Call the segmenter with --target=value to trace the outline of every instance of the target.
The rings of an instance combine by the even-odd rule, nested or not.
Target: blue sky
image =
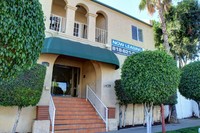
[[[160,21],[159,20],[158,15],[157,13],[152,16],[145,10],[144,11],[140,11],[138,7],[140,2],[140,0],[97,0],[95,1],[99,1],[108,5],[122,11],[135,17],[143,21],[148,22],[150,21],[148,20],[152,20],[152,19]],[[176,4],[177,1],[182,1],[180,0],[174,0],[174,4]]]

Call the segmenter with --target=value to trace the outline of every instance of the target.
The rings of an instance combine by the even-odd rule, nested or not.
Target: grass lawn
[[[198,133],[198,128],[199,130],[200,126],[195,127],[185,128],[181,129],[172,131],[168,131],[165,133]]]

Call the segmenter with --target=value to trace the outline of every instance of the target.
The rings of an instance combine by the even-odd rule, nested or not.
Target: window
[[[77,37],[86,38],[87,38],[87,25],[77,22],[75,22],[74,25],[74,30],[73,35]]]
[[[143,33],[142,29],[138,29],[138,35],[139,39],[138,40],[142,42],[143,42]]]
[[[132,26],[132,39],[142,42],[143,42],[143,33],[142,29],[137,28],[136,26]]]
[[[61,18],[56,16],[51,16],[50,19],[50,29],[52,30],[59,31],[60,29]]]
[[[80,35],[78,34],[79,28],[79,24],[78,23],[74,23],[74,31],[73,35],[78,37]]]

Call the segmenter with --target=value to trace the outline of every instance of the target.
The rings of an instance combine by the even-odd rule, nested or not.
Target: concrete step
[[[100,124],[104,124],[102,120],[97,118],[95,119],[59,119],[55,121],[55,124],[69,124],[67,125],[74,124],[91,124],[95,123],[98,124],[96,123]]]
[[[69,130],[58,130],[54,132],[56,133],[93,133],[106,132],[105,128],[91,128],[89,129],[83,129]]]
[[[68,119],[72,120],[73,119],[97,119],[100,117],[97,115],[56,115],[55,119],[57,120],[58,119],[66,119],[64,120]]]
[[[83,111],[85,112],[81,111],[64,111],[56,110],[56,115],[67,115],[65,116],[70,115],[95,115],[98,114],[94,111]]]
[[[86,101],[86,99],[84,98],[74,98],[60,97],[53,97],[53,99],[55,102],[60,101],[80,101],[78,102],[82,101]]]
[[[70,112],[70,111],[73,112],[85,112],[89,111],[87,112],[95,111],[95,109],[94,108],[90,106],[90,107],[85,108],[87,107],[76,107],[62,108],[63,107],[56,108],[57,111]]]
[[[54,129],[57,130],[65,130],[69,129],[67,130],[78,129],[83,129],[98,128],[105,128],[105,124],[98,124],[92,123],[94,124],[78,124],[70,125],[64,124],[66,125],[62,124],[55,124],[55,125]]]
[[[55,125],[54,130],[55,128],[55,133],[88,133],[105,132],[105,124],[101,118],[99,116],[89,101],[86,101],[86,99],[77,98],[57,97],[53,97],[54,103],[56,108]]]
[[[56,108],[94,108],[89,104],[56,104],[56,106],[55,104]]]

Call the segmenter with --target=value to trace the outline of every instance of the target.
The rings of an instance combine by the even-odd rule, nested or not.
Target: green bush
[[[41,5],[38,0],[1,0],[0,5],[0,61],[1,66],[0,69],[0,80],[6,79],[10,78],[14,76],[20,71],[28,68],[32,66],[37,60],[41,51],[41,50],[45,35],[44,30],[45,32],[44,18]]]
[[[196,62],[191,63],[187,65],[184,67],[183,67],[182,71],[181,78],[179,86],[179,90],[181,94],[187,98],[192,99],[196,101],[200,101],[200,61],[196,61]]]
[[[132,102],[135,103],[153,103],[160,104],[167,100],[169,97],[176,93],[176,88],[178,87],[180,76],[180,72],[176,65],[176,61],[170,56],[164,52],[160,51],[143,51],[145,52],[138,53],[131,56],[126,59],[122,68],[122,84],[125,90],[128,94],[130,94]]]
[[[177,98],[177,93],[176,93],[171,96],[165,101],[164,102],[163,104],[166,105],[174,105],[178,103]]]
[[[131,101],[129,97],[126,93],[121,83],[121,80],[119,79],[115,81],[115,88],[114,86],[115,90],[115,93],[117,97],[117,101],[118,100],[120,105],[126,105],[130,103],[131,103]]]
[[[42,93],[43,88],[46,69],[44,66],[37,64],[36,64],[29,70],[22,71],[21,73],[14,78],[9,80],[6,82],[2,82],[0,86],[0,105],[3,106],[13,106],[26,107],[31,105],[32,106],[36,105],[39,101]]]

